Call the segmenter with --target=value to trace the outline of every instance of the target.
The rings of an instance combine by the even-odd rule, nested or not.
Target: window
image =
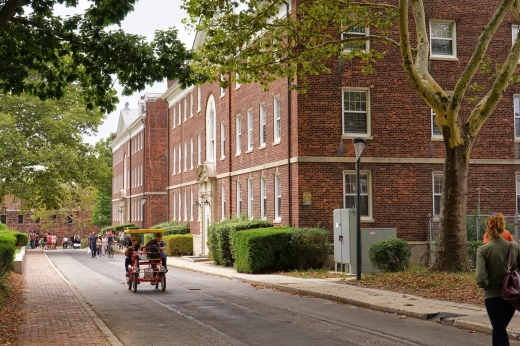
[[[178,220],[181,221],[182,213],[182,196],[181,191],[179,191],[178,196]]]
[[[220,97],[226,96],[225,95],[225,88],[221,86],[220,89]],[[222,82],[225,81],[224,74],[223,76],[222,74],[220,79]]]
[[[220,127],[221,133],[220,132],[221,142],[221,149],[220,147],[221,154],[221,158],[225,158],[225,126],[222,122],[221,125],[221,129]]]
[[[240,78],[238,73],[236,73],[235,76],[235,89],[239,89],[241,85],[239,81],[239,77]]]
[[[190,118],[193,117],[193,92],[191,92],[190,95]]]
[[[173,220],[176,220],[177,214],[176,216],[177,212],[176,205],[176,200],[175,193],[173,193],[172,196],[172,200],[173,216]]]
[[[369,187],[369,172],[360,172],[360,208],[359,208],[361,217],[370,217],[370,209],[371,199]],[[344,208],[356,208],[356,172],[346,171],[344,173]]]
[[[261,179],[261,185],[260,190],[261,194],[260,199],[261,197],[261,209],[260,214],[262,219],[265,220],[266,218],[266,213],[267,201],[266,194],[267,196],[266,185],[266,179],[264,175]]]
[[[442,138],[442,133],[440,129],[435,122],[436,113],[432,108],[431,113],[431,124],[432,134],[432,138]],[[447,93],[447,96],[451,98],[452,94],[452,91],[451,93]]]
[[[247,190],[248,196],[248,217],[251,219],[253,219],[253,181],[254,180],[250,179],[248,181],[248,188],[247,186],[248,192]]]
[[[18,222],[19,224],[23,224],[23,215],[18,215]]]
[[[190,138],[190,169],[193,170],[193,161],[194,151],[194,147],[193,138]]]
[[[274,142],[276,143],[280,142],[281,136],[281,130],[280,109],[280,99],[275,97],[274,102]]]
[[[182,151],[181,144],[179,144],[178,149],[178,161],[179,159],[178,163],[179,165],[178,169],[178,173],[181,173],[182,171]]]
[[[184,194],[184,221],[187,221],[188,219],[188,212],[187,214],[188,209],[187,198],[187,193],[185,189]]]
[[[197,88],[197,112],[200,112],[201,110],[201,88],[199,85]]]
[[[369,101],[369,90],[351,89],[343,89],[343,134],[362,135],[369,135],[369,120],[370,116]]]
[[[369,40],[364,39],[369,33],[369,29],[365,27],[357,27],[353,26],[355,27],[350,27],[345,30],[341,35],[341,39],[355,39],[359,38],[361,41],[350,41],[343,44],[343,50],[347,52],[355,50],[368,51],[369,49]]]
[[[4,224],[6,224],[6,215],[4,214],[5,215],[0,215],[0,222]]]
[[[516,206],[517,214],[520,214],[520,174],[516,174]],[[1,222],[5,223],[4,221]],[[4,216],[3,214],[2,217]]]
[[[281,197],[281,179],[280,175],[276,175],[275,178],[275,220],[281,220],[281,211],[282,207],[281,202],[282,202]]]
[[[236,153],[237,155],[241,153],[241,120],[240,116],[237,116],[236,119]]]
[[[515,139],[520,139],[520,96],[516,95],[515,97],[514,95],[514,117],[515,135]]]
[[[176,173],[176,151],[174,147],[173,152],[173,175],[177,174]]]
[[[178,125],[182,124],[181,123],[182,113],[181,105],[181,102],[179,102],[178,105]]]
[[[226,200],[225,185],[222,185],[221,196],[221,220],[225,220],[225,216]]]
[[[200,165],[201,165],[201,136],[199,133],[197,136],[197,164]]]
[[[209,112],[208,123],[209,121],[208,136],[209,136],[208,141],[208,146],[207,155],[206,157],[209,162],[214,162],[215,158],[215,130],[216,132],[215,125],[215,115],[213,109],[211,108]]]
[[[253,114],[251,110],[250,109],[247,113],[247,122],[248,126],[247,139],[247,145],[248,151],[251,151],[253,148]]]
[[[185,96],[184,101],[184,121],[187,121],[187,99]]]
[[[194,217],[193,219],[194,203],[194,198],[193,191],[191,188],[190,193],[190,221],[193,221]]]
[[[184,170],[186,173],[188,166],[188,144],[186,141],[184,144]]]
[[[264,104],[261,104],[260,107],[260,147],[262,147],[266,145],[266,108]]]
[[[237,182],[237,194],[236,192],[237,200],[237,217],[240,217],[241,215],[242,202],[241,189],[241,183],[239,182]]]
[[[68,224],[72,224],[73,222],[73,216],[69,214],[68,216],[67,214],[67,222]]]
[[[440,215],[441,205],[442,188],[444,179],[442,173],[433,173],[433,215],[438,217]]]
[[[455,22],[445,21],[430,21],[430,53],[431,57],[441,57],[456,58],[456,37]]]

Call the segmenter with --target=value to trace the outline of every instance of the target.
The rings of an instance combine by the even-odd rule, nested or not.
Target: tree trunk
[[[441,201],[440,224],[440,231],[438,241],[437,254],[433,265],[431,269],[436,271],[459,272],[465,272],[471,270],[469,263],[468,256],[466,224],[467,194],[467,176],[469,165],[469,159],[473,143],[473,139],[468,134],[466,126],[460,126],[461,136],[465,142],[454,147],[450,147],[450,142],[446,132],[445,137],[445,144],[446,154],[444,164],[444,180]]]

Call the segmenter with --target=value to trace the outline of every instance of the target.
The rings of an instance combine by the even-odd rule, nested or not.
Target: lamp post
[[[142,210],[142,229],[145,229],[145,208],[146,196],[143,195],[141,198]]]
[[[353,142],[356,154],[356,211],[356,222],[357,226],[356,235],[356,280],[360,281],[361,277],[361,240],[360,217],[360,161],[363,150],[366,144],[365,139],[361,138],[354,138]]]
[[[120,215],[120,225],[124,224],[123,223],[123,213],[124,211],[122,206],[121,205],[118,211]]]

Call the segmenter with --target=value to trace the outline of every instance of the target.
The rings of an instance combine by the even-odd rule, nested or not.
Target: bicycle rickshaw
[[[142,283],[149,283],[155,286],[155,289],[159,289],[159,284],[164,292],[166,288],[166,275],[167,269],[163,265],[161,251],[158,247],[149,247],[144,251],[132,251],[129,255],[131,258],[131,264],[128,269],[128,273],[127,282],[129,291],[133,288],[135,294],[137,291],[137,286]],[[136,236],[140,237],[147,233],[165,233],[164,229],[155,230],[143,229],[136,229],[134,230],[125,230],[124,233],[132,236]]]

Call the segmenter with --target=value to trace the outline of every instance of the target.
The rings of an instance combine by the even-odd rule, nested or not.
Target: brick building
[[[288,90],[288,82],[282,79],[273,83],[267,93],[258,86],[232,83],[225,89],[214,83],[183,89],[172,81],[161,98],[167,101],[168,114],[165,133],[156,133],[169,139],[156,149],[165,160],[153,165],[167,175],[164,215],[170,220],[189,222],[194,239],[194,254],[207,254],[206,235],[208,224],[241,214],[272,221],[276,225],[292,225],[298,227],[322,227],[333,232],[333,209],[353,207],[355,203],[356,161],[352,138],[361,137],[367,141],[361,163],[361,228],[396,228],[398,236],[416,245],[426,244],[429,234],[429,221],[439,216],[444,150],[442,136],[433,121],[432,111],[417,95],[402,69],[399,51],[378,42],[370,42],[370,48],[386,50],[386,57],[376,64],[376,72],[371,75],[361,74],[359,61],[329,60],[330,73],[311,77],[308,93],[300,95]],[[517,202],[520,192],[520,85],[507,89],[494,113],[482,129],[473,147],[468,178],[468,212],[480,208],[500,211],[507,215],[516,215],[520,207]],[[430,72],[445,90],[453,90],[457,77],[466,66],[482,28],[492,14],[464,1],[452,3],[425,2],[431,45]],[[518,23],[509,15],[488,48],[488,55],[499,61],[503,61],[518,31]],[[143,192],[141,186],[129,193],[128,184],[123,186],[123,162],[130,167],[128,145],[122,145],[133,138],[129,133],[124,141],[116,139],[115,151],[115,193],[124,189],[128,195],[139,199]],[[461,112],[462,122],[474,104],[465,103]],[[132,134],[139,133],[138,115],[134,115]],[[204,41],[204,32],[195,37],[194,48]],[[494,10],[499,1],[490,1],[485,8]],[[487,76],[478,76],[477,80],[485,84]],[[116,203],[114,219],[118,220]],[[145,169],[144,180],[149,180]]]
[[[138,102],[138,109],[130,109],[128,103],[120,113],[117,132],[115,137],[110,144],[113,154],[112,211],[112,225],[133,223],[139,227],[144,228],[167,220],[167,196],[166,192],[167,176],[167,155],[168,141],[166,125],[167,121],[167,103],[157,98],[162,94],[150,93],[145,93]]]

